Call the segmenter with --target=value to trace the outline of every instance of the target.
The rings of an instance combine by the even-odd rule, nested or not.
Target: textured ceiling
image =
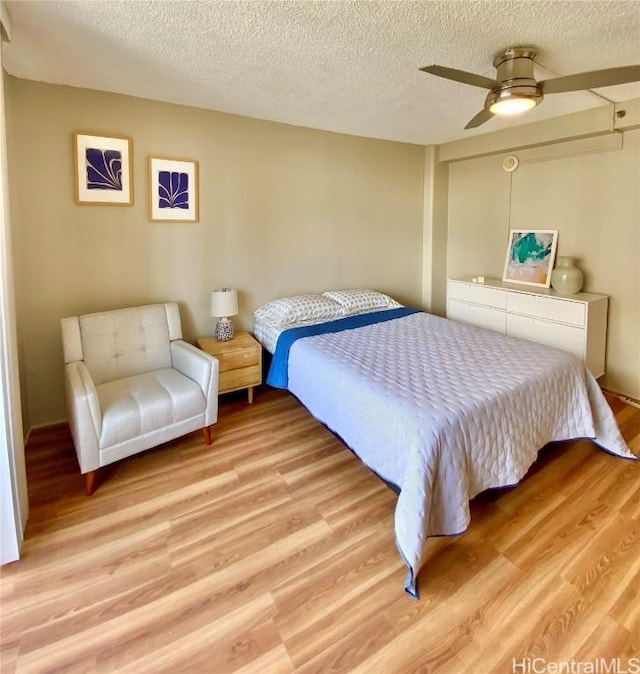
[[[539,79],[640,62],[640,0],[589,0],[456,0],[436,1],[370,0],[108,1],[84,1],[5,2],[12,21],[11,43],[2,45],[5,70],[17,77],[115,92],[349,134],[423,144],[440,143],[606,104],[603,99],[588,91],[548,95],[541,106],[518,118],[493,120],[473,131],[463,131],[464,124],[482,108],[486,91],[419,72],[421,66],[437,63],[493,77],[492,54],[510,45],[531,45],[539,48]],[[616,102],[640,96],[640,83],[601,89],[596,93]]]

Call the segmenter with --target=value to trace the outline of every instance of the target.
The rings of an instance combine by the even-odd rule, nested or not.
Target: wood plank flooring
[[[420,576],[421,600],[414,602],[403,593],[405,568],[393,542],[395,495],[287,393],[259,388],[252,406],[241,395],[225,397],[209,448],[198,433],[111,466],[95,494],[87,499],[68,432],[64,425],[33,434],[26,448],[31,511],[21,560],[0,569],[1,672],[112,672],[133,673],[322,672],[483,674],[525,672],[526,663],[593,662],[600,658],[621,658],[622,666],[640,656],[640,464],[611,456],[586,440],[548,446],[520,486],[481,494],[472,502],[472,524],[464,536],[430,540],[429,557]],[[640,455],[640,410],[609,398],[624,436],[635,453]]]

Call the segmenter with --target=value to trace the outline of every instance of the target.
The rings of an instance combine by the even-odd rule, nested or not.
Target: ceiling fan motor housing
[[[494,58],[493,64],[497,71],[496,79],[502,83],[502,87],[490,90],[484,106],[489,107],[498,101],[515,98],[532,100],[536,106],[543,100],[543,93],[534,76],[534,59],[537,54],[535,49],[527,47],[513,47],[499,52]]]

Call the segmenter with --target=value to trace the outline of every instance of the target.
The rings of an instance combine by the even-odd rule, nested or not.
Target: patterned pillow
[[[369,311],[377,309],[396,308],[402,306],[390,297],[382,293],[367,289],[349,289],[351,290],[329,291],[322,294],[335,301],[344,307],[345,311],[350,314]]]
[[[301,321],[316,319],[325,319],[339,318],[345,315],[344,307],[337,302],[320,294],[311,293],[277,299],[267,303],[255,310],[254,317],[260,320],[265,320],[276,325],[285,325]]]

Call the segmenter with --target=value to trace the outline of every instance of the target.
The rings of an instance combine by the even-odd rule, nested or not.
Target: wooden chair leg
[[[207,426],[202,429],[203,431],[204,438],[207,445],[211,445],[212,443],[211,430],[211,426]]]
[[[97,486],[98,482],[98,469],[90,471],[85,474],[85,492],[86,496],[91,496],[94,492]]]

